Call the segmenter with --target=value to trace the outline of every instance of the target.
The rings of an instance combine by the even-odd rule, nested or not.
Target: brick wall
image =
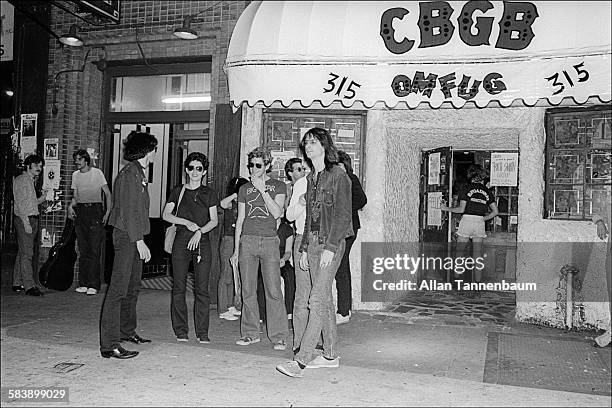
[[[50,42],[44,138],[59,138],[61,169],[60,194],[63,210],[41,215],[41,226],[59,239],[67,214],[66,209],[71,197],[71,175],[75,169],[72,157],[75,148],[94,148],[99,155],[96,165],[105,161],[101,119],[102,103],[103,75],[91,62],[104,57],[108,61],[142,59],[136,36],[147,58],[199,56],[212,55],[212,97],[210,121],[210,151],[214,152],[215,104],[228,103],[229,97],[226,77],[222,69],[233,29],[237,19],[250,1],[121,1],[120,24],[92,25],[67,12],[56,7],[51,7],[51,29],[58,34],[68,32],[72,23],[80,26],[79,33],[86,45],[79,48],[63,47],[53,37]],[[183,18],[208,8],[191,26],[201,36],[196,40],[181,40],[173,36],[173,29],[182,26]],[[39,259],[42,264],[48,255],[48,248],[42,248]],[[55,84],[57,113],[52,114]],[[82,72],[57,73],[64,70],[80,69],[84,66]],[[87,61],[83,62],[88,51]]]

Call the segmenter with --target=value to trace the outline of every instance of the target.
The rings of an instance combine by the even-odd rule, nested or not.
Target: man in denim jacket
[[[300,265],[303,270],[308,270],[311,278],[312,287],[296,287],[297,292],[305,291],[309,294],[309,313],[306,317],[307,324],[294,360],[277,365],[277,371],[292,377],[302,377],[304,368],[334,368],[339,366],[339,358],[335,350],[337,341],[336,320],[332,294],[332,285],[345,248],[345,238],[353,236],[351,181],[345,172],[339,168],[337,150],[328,131],[320,128],[312,128],[304,136],[300,145],[301,151],[312,171],[308,177],[308,186],[306,196],[306,221],[302,243],[300,249],[301,254]],[[313,359],[316,344],[323,333],[324,354]],[[294,322],[301,317],[294,314]]]

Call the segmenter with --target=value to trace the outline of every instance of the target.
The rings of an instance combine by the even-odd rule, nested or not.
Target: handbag
[[[165,252],[171,254],[174,240],[176,235],[176,226],[177,225],[173,224],[166,228],[164,240],[164,248]],[[176,208],[174,210],[174,214],[176,215],[178,211],[178,208],[181,202],[185,189],[185,185],[183,185],[177,204]]]

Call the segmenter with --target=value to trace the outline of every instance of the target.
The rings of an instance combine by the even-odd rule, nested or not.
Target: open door
[[[444,258],[450,254],[450,242],[449,213],[440,211],[440,201],[451,202],[452,180],[452,146],[423,151],[421,158],[419,235],[422,251],[427,256],[439,256]],[[426,270],[420,279],[438,279],[450,282],[451,276],[444,270]]]

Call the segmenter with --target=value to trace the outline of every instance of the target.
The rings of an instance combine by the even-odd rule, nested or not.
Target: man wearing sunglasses
[[[259,312],[256,292],[257,292],[258,269],[260,264],[264,286],[266,302],[266,324],[268,337],[274,344],[274,350],[285,350],[288,331],[288,321],[281,286],[279,256],[279,239],[277,235],[277,220],[283,215],[286,192],[286,185],[281,181],[271,178],[267,174],[271,167],[271,155],[266,149],[259,147],[248,153],[248,167],[250,174],[250,182],[240,187],[238,194],[238,215],[235,228],[235,249],[230,261],[237,266],[239,262],[242,285],[243,303],[241,325],[241,338],[236,341],[236,345],[249,345],[259,342]]]

